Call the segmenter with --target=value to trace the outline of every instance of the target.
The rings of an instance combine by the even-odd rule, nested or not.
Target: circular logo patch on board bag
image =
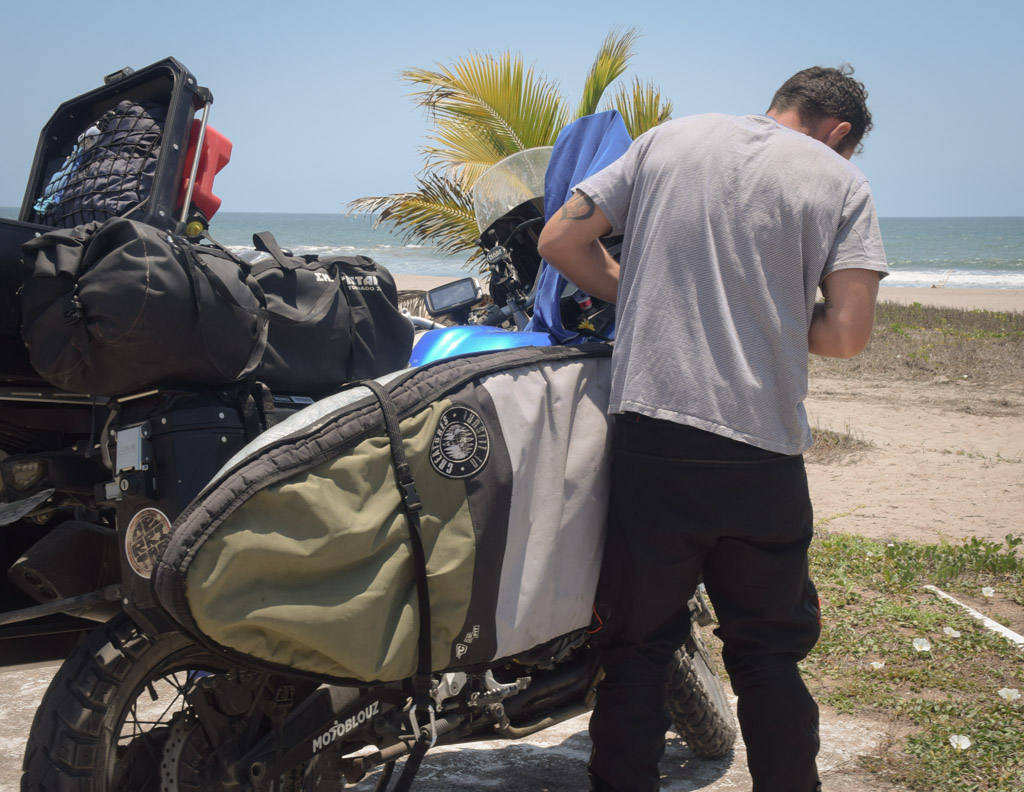
[[[144,508],[134,515],[125,532],[125,543],[126,557],[135,573],[144,578],[150,578],[158,560],[161,546],[164,539],[171,531],[171,522],[163,512],[154,508]]]
[[[434,469],[441,475],[448,478],[457,479],[465,478],[478,472],[487,462],[490,444],[489,437],[486,426],[478,414],[469,408],[460,406],[451,406],[443,412],[438,422],[430,447],[430,462]]]

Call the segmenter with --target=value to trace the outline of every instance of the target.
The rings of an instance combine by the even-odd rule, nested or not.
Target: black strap
[[[71,342],[73,347],[79,351],[86,366],[93,367],[90,352],[91,340],[86,328],[85,316],[78,292],[78,283],[75,277],[63,271],[57,271],[56,279],[62,289],[62,300],[61,309],[65,324],[70,325],[72,337]]]
[[[335,295],[344,290],[340,272],[337,266],[329,264],[330,260],[321,261],[317,259],[310,261],[285,255],[272,234],[265,231],[253,235],[254,246],[257,250],[270,254],[272,261],[262,261],[252,265],[253,276],[257,278],[268,270],[278,268],[286,270],[304,269],[313,272],[320,271],[331,275],[331,288],[324,286],[314,304],[307,309],[301,310],[297,307],[293,310],[291,306],[282,301],[277,304],[267,304],[272,320],[279,323],[298,324],[318,320],[326,315],[334,301]]]
[[[264,383],[248,378],[235,384],[233,388],[223,391],[225,397],[233,401],[242,418],[246,442],[250,441],[267,429],[275,425],[277,421],[272,393]]]
[[[371,391],[380,403],[390,447],[393,467],[402,503],[408,521],[418,598],[420,621],[417,670],[412,680],[414,709],[434,719],[430,697],[431,676],[431,631],[430,608],[425,552],[422,537],[419,514],[422,504],[404,449],[397,410],[387,390],[376,381],[370,380],[360,383]],[[408,792],[424,756],[433,743],[435,736],[432,728],[421,728],[402,773],[393,792]],[[412,723],[418,727],[417,721],[411,716]]]
[[[267,253],[284,269],[297,269],[306,267],[307,263],[304,259],[286,255],[271,232],[265,231],[253,234],[253,245],[256,250]]]
[[[241,305],[228,286],[221,280],[219,275],[213,268],[207,267],[193,247],[187,247],[184,266],[187,277],[191,281],[199,331],[211,362],[223,376],[230,380],[250,374],[259,365],[266,350],[268,334],[268,319],[266,311],[266,298],[257,282],[251,279],[248,284],[258,303],[258,307],[254,310],[248,306]],[[205,287],[210,287],[228,303],[257,318],[257,330],[254,344],[242,372],[223,371],[216,356],[217,345],[213,339],[207,339],[203,321],[203,303],[214,305],[215,301],[209,299],[209,292],[205,292]]]
[[[418,493],[404,449],[397,410],[387,390],[373,379],[360,383],[369,389],[380,402],[390,446],[393,467],[402,503],[409,525],[420,612],[419,650],[417,675],[426,677],[428,683],[424,699],[414,703],[424,705],[429,703],[429,678],[431,671],[431,655],[430,604],[427,583],[426,557],[422,539],[419,512],[422,508],[422,502]]]

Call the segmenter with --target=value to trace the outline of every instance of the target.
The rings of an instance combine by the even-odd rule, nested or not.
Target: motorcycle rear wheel
[[[721,680],[717,674],[698,627],[694,625],[686,645],[676,651],[673,672],[668,685],[668,702],[673,726],[694,753],[703,758],[720,758],[732,751],[737,735],[737,729]]]
[[[168,783],[163,766],[169,736],[183,733],[183,720],[190,711],[184,696],[202,675],[194,672],[221,673],[228,670],[227,663],[176,632],[148,637],[128,617],[119,617],[98,628],[69,655],[53,679],[34,718],[23,764],[22,792],[159,792],[163,789],[178,789],[179,774]],[[185,780],[183,789],[193,787]]]

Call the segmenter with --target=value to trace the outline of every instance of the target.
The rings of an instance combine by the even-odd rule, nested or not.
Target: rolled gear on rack
[[[114,218],[105,222],[52,231],[30,240],[23,247],[25,280],[21,292],[23,334],[34,369],[54,386],[77,393],[121,394],[170,383],[226,384],[238,380],[257,368],[267,345],[266,297],[245,265],[223,250],[191,244],[188,240],[132,219]]]
[[[367,257],[286,257],[269,232],[255,235],[262,249],[274,252],[252,266],[217,244],[196,244],[188,239],[124,217],[45,233],[23,245],[22,332],[33,368],[52,385],[75,392],[119,395],[155,386],[185,383],[228,384],[250,376],[283,393],[327,394],[349,381],[371,378],[407,366],[413,338],[413,326],[400,311],[394,279],[386,269]]]
[[[394,278],[388,270],[367,256],[295,256],[286,254],[269,231],[253,234],[254,247],[267,255],[253,263],[252,272],[266,296],[269,321],[266,349],[254,376],[276,392],[326,394],[349,382],[378,376],[407,367],[413,343],[413,326],[398,308],[398,293]]]
[[[482,667],[590,626],[602,551],[609,476],[610,426],[608,415],[610,347],[596,344],[575,347],[521,348],[443,361],[381,378],[389,397],[387,407],[366,386],[356,386],[302,410],[241,449],[176,522],[153,577],[154,596],[194,639],[245,663],[343,684],[398,681],[417,673],[420,608],[410,531],[385,425],[384,409],[395,408],[413,485],[423,505],[417,513],[426,559],[426,587],[429,597],[432,670]]]

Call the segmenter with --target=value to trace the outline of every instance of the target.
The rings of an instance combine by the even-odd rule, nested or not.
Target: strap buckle
[[[75,291],[65,292],[62,298],[62,316],[66,324],[72,324],[82,319],[83,315],[82,305],[76,290]]]
[[[422,501],[415,486],[414,478],[411,474],[410,468],[407,462],[404,462],[395,466],[395,469],[397,482],[402,492],[403,501],[407,510],[413,512],[417,512],[423,509]]]

